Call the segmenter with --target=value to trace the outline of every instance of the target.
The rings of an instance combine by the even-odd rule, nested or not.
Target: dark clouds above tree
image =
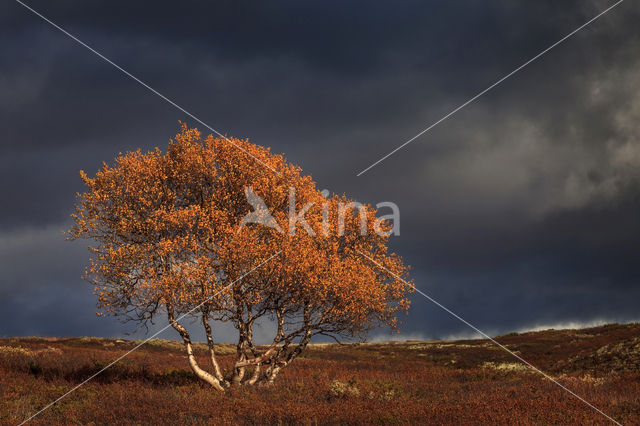
[[[355,174],[611,4],[603,2],[408,2],[400,4],[319,2],[219,3],[46,2],[34,1],[30,5],[223,133],[270,146],[311,173],[321,186],[370,202],[394,200],[402,210],[402,234],[393,245],[413,266],[417,284],[479,327],[498,332],[535,324],[599,319],[628,320],[640,317],[634,302],[640,294],[637,258],[640,234],[637,224],[640,156],[639,6],[628,1],[364,175]],[[85,319],[94,312],[90,288],[79,280],[87,256],[80,247],[70,247],[56,231],[65,229],[76,191],[82,190],[77,170],[93,171],[121,151],[165,145],[181,121],[198,124],[20,6],[7,1],[1,5],[0,119],[2,131],[0,179],[4,202],[0,207],[0,248],[3,254],[0,276],[0,314],[4,320],[0,334],[113,334],[117,328],[109,320],[91,321],[91,328],[68,320],[72,312]],[[467,330],[427,301],[416,298],[405,332],[442,336]],[[35,305],[42,314],[37,318],[24,314]]]

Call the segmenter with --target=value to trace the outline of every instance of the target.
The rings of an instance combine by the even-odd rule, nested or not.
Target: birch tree
[[[79,195],[68,237],[91,240],[90,261],[84,277],[94,285],[99,315],[112,315],[144,325],[164,315],[183,340],[188,364],[197,377],[221,391],[230,386],[273,383],[280,372],[303,352],[315,335],[341,340],[361,337],[376,326],[398,327],[397,314],[408,311],[408,286],[396,277],[408,280],[408,267],[387,246],[392,223],[377,220],[374,207],[356,204],[345,196],[328,196],[317,189],[314,180],[282,157],[246,140],[207,137],[183,124],[164,152],[157,148],[150,152],[135,151],[118,156],[112,165],[105,163],[93,178],[80,171],[87,190]],[[238,333],[235,357],[220,360],[215,352],[214,325],[223,322],[232,322]],[[202,325],[208,346],[211,366],[201,366],[195,357],[190,332],[178,319],[184,316]],[[272,226],[242,222],[251,209],[247,199],[248,188],[264,201]],[[276,325],[272,343],[258,346],[254,341],[254,328],[266,320]],[[363,256],[363,252],[385,268],[378,268]]]

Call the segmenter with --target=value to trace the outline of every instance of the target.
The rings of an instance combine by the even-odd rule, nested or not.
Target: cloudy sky
[[[628,0],[359,178],[358,172],[613,4],[605,1],[547,1],[285,2],[98,2],[29,0],[29,5],[222,133],[272,147],[313,176],[320,187],[367,202],[394,201],[401,208],[401,234],[391,246],[411,264],[417,286],[478,327],[493,334],[528,328],[640,320],[640,197],[640,5]],[[124,151],[165,146],[183,120],[194,127],[197,123],[14,1],[0,3],[0,188],[0,335],[82,335],[121,336],[132,329],[111,319],[96,318],[92,288],[80,278],[88,257],[84,242],[65,242],[61,232],[68,227],[76,192],[83,190],[77,171],[95,172],[99,164]],[[402,328],[403,336],[424,338],[472,335],[467,327],[424,298],[415,295],[411,312]],[[218,334],[230,341],[231,329]],[[175,338],[171,329],[160,337]]]

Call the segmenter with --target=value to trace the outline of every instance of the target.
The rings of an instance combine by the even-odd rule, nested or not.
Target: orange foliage
[[[221,138],[203,137],[197,129],[189,129],[184,124],[164,154],[159,148],[147,153],[138,151],[119,156],[112,167],[105,163],[93,179],[80,172],[88,191],[80,195],[70,233],[71,238],[88,238],[96,241],[86,276],[95,285],[100,311],[144,323],[165,311],[171,321],[183,313],[199,317],[206,328],[209,320],[231,321],[240,330],[234,381],[250,380],[244,376],[245,368],[254,368],[254,381],[273,380],[278,371],[296,357],[315,334],[337,338],[357,336],[378,325],[396,326],[398,313],[408,309],[408,286],[393,276],[407,277],[408,269],[399,257],[387,250],[388,236],[361,228],[360,213],[367,218],[367,226],[374,224],[376,211],[368,204],[359,209],[351,207],[344,216],[339,207],[352,201],[343,196],[323,197],[310,176],[303,176],[299,167],[289,164],[284,158],[246,140],[231,139],[236,146]],[[300,222],[290,233],[255,224],[240,227],[242,219],[250,210],[245,195],[245,188],[250,188],[263,199],[282,230],[290,230],[290,189],[295,189],[295,212],[302,210],[307,203],[314,203],[303,216],[316,235],[307,233]],[[269,349],[260,352],[253,343],[252,328],[261,317],[273,319],[279,328]],[[360,253],[365,253],[393,274],[373,267]],[[173,323],[188,345],[190,340],[185,328]],[[206,329],[211,344],[211,354],[214,359],[211,332]],[[382,230],[389,230],[391,225],[383,221]],[[338,226],[341,213],[344,217],[344,226]],[[272,261],[260,264],[280,251]],[[280,173],[275,173],[262,164],[268,165]],[[227,378],[217,377],[224,384]]]

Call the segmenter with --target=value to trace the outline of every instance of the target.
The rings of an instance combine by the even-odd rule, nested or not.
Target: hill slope
[[[346,345],[316,344],[284,371],[275,386],[252,389],[233,389],[223,395],[197,381],[188,368],[180,342],[152,340],[34,419],[34,423],[104,423],[175,424],[297,423],[315,424],[338,423],[366,424],[377,423],[482,424],[608,424],[605,418],[489,341],[484,340],[388,342]],[[580,330],[554,330],[499,336],[499,341],[623,424],[640,424],[640,324],[613,325]],[[19,423],[136,345],[135,341],[94,338],[0,338],[0,421],[9,424]],[[232,345],[219,345],[223,366],[230,369]],[[204,344],[196,348],[202,364],[207,365]]]

